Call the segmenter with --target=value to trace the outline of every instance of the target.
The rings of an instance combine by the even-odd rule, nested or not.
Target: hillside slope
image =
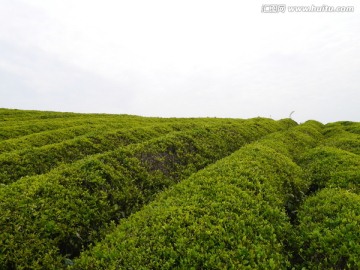
[[[290,119],[276,120],[263,118],[243,119],[197,118],[156,118],[125,115],[84,114],[0,109],[0,269],[288,269],[359,269],[360,263],[360,123],[344,121],[324,125],[316,121],[308,121],[300,125]]]

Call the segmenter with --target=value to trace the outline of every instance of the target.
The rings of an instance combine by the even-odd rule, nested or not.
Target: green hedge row
[[[65,128],[82,126],[85,125],[96,125],[106,123],[110,123],[113,121],[106,121],[106,119],[98,118],[64,118],[59,118],[55,119],[38,120],[30,121],[26,121],[22,122],[17,120],[14,125],[10,125],[10,123],[5,123],[0,129],[0,141],[5,140],[17,138],[28,135],[37,133]]]
[[[298,269],[360,269],[360,196],[349,191],[335,188],[325,188],[313,196],[309,197],[302,206],[298,214],[299,224],[296,228],[297,236],[297,241],[299,256]]]
[[[285,269],[290,266],[291,252],[288,248],[289,235],[292,235],[291,225],[285,209],[297,194],[304,193],[310,184],[301,178],[302,174],[301,170],[291,159],[289,154],[294,147],[290,137],[300,138],[302,134],[315,134],[314,141],[320,133],[314,130],[309,126],[296,131],[297,127],[290,130],[271,135],[255,143],[245,146],[233,154],[202,170],[164,192],[144,208],[120,223],[107,237],[74,261],[73,269]],[[297,145],[297,154],[312,146],[313,141],[309,139],[310,145]],[[280,144],[276,142],[284,136]],[[67,263],[73,264],[72,260]]]
[[[76,127],[82,125],[89,125],[108,124],[117,126],[130,127],[134,125],[136,126],[143,125],[149,125],[155,123],[164,122],[168,122],[168,119],[152,118],[148,118],[135,116],[119,115],[81,115],[77,117],[66,118],[44,119],[40,119],[21,121],[14,121],[12,126],[10,122],[5,122],[0,128],[0,140],[5,140],[19,137],[41,132],[65,128],[68,127]]]
[[[149,117],[143,117],[131,115],[119,114],[101,114],[79,113],[50,112],[44,111],[36,111],[16,110],[0,109],[0,119],[4,124],[6,126],[18,126],[23,125],[27,123],[35,124],[51,122],[59,123],[64,122],[79,121],[77,122],[86,121],[91,122],[101,120],[109,121],[113,121],[132,120],[136,119],[140,120],[149,119],[159,119],[161,118]]]
[[[334,126],[335,125],[330,125],[330,126],[326,128],[324,134],[326,138],[325,142],[323,143],[324,145],[333,147],[348,151],[359,155],[360,153],[360,133],[358,134],[350,132],[345,130],[344,127],[338,125]]]
[[[360,134],[360,123],[358,122],[345,121],[342,121],[338,122],[332,123],[325,125],[329,127],[336,126],[338,126],[347,131],[356,134]]]
[[[279,151],[297,161],[302,154],[309,149],[313,148],[323,141],[324,137],[322,133],[324,125],[319,122],[312,120],[310,120],[287,131],[288,132],[275,133],[269,136],[267,136],[266,140],[262,140],[262,144],[266,144],[266,145]]]
[[[292,159],[296,163],[298,163],[304,153],[317,146],[324,140],[323,131],[324,125],[316,121],[311,120],[306,122],[305,123],[290,129],[288,131],[271,134],[261,141],[262,145],[270,147]],[[298,208],[305,198],[311,185],[311,180],[305,176],[302,171],[302,178],[306,179],[307,186],[301,189],[294,189],[291,193],[292,197],[287,200],[286,210],[288,215],[291,219],[292,223],[296,222],[296,217]]]
[[[16,138],[17,138],[35,133],[52,130],[58,129],[66,127],[73,127],[84,124],[82,120],[81,123],[74,121],[70,121],[70,123],[38,123],[34,125],[28,123],[21,125],[16,125],[12,126],[10,125],[1,127],[0,130],[0,141],[5,140]],[[43,121],[38,121],[41,122]]]
[[[94,124],[85,124],[78,126],[70,127],[66,127],[58,129],[31,134],[17,138],[0,141],[0,153],[8,152],[16,150],[23,150],[29,148],[39,147],[51,144],[62,142],[85,134],[93,136],[109,131],[113,131],[121,129],[128,129],[138,127],[143,127],[157,125],[161,124],[166,125],[164,124],[179,125],[178,129],[181,129],[181,125],[185,124],[189,126],[193,125],[200,124],[200,120],[198,123],[193,123],[182,121],[173,121],[170,119],[167,121],[151,121],[143,123],[132,122],[124,123],[121,121],[110,122],[102,121],[102,123]],[[204,120],[202,124],[212,123]]]
[[[36,175],[45,173],[64,163],[70,163],[90,155],[107,151],[112,150],[124,145],[140,142],[175,130],[188,129],[196,127],[196,124],[179,124],[160,124],[156,126],[133,128],[125,128],[117,130],[110,129],[110,131],[102,130],[105,132],[92,133],[88,135],[84,135],[58,143],[47,145],[37,148],[31,148],[20,151],[14,151],[0,154],[0,183],[4,184],[8,184],[17,180],[22,177]]]
[[[51,144],[62,142],[66,140],[72,139],[79,136],[92,133],[101,133],[113,129],[117,129],[121,128],[121,125],[119,126],[107,124],[100,124],[96,125],[84,125],[47,131],[42,132],[28,135],[17,138],[0,141],[0,154],[7,152],[18,150],[23,150],[25,149],[39,147]]]
[[[305,173],[306,177],[312,184],[311,190],[313,194],[307,198],[300,208],[297,218],[298,225],[293,229],[298,233],[293,242],[295,251],[298,255],[295,261],[296,269],[360,269],[360,236],[359,232],[360,222],[360,197],[356,193],[360,193],[360,156],[353,153],[358,153],[359,145],[358,134],[352,132],[356,127],[356,123],[348,122],[338,122],[325,125],[324,132],[325,140],[322,141],[322,145],[307,152],[299,161]]]
[[[303,168],[305,175],[312,183],[311,193],[312,192],[325,187],[339,187],[348,189],[354,192],[359,192],[360,178],[360,156],[358,155],[360,148],[360,138],[358,134],[347,131],[359,125],[353,122],[337,122],[325,125],[323,131],[324,139],[320,142],[321,146],[312,149],[300,157],[298,164]]]
[[[40,176],[24,178],[12,184],[0,189],[0,266],[12,269],[35,269],[60,268],[71,262],[68,258],[76,257],[82,249],[102,237],[111,221],[116,223],[151,200],[153,196],[164,188],[174,184],[212,162],[231,153],[244,144],[270,133],[284,128],[283,124],[267,119],[253,119],[244,121],[240,124],[227,124],[200,128],[190,131],[179,132],[146,142],[104,154],[91,157]]]
[[[1,121],[7,124],[8,123],[14,123],[19,121],[30,120],[38,119],[59,118],[65,118],[76,117],[80,115],[81,114],[73,113],[56,112],[42,111],[21,110],[13,109],[8,109],[0,108],[0,121]]]
[[[127,127],[142,125],[149,125],[163,123],[179,123],[177,122],[196,123],[204,122],[213,123],[222,123],[225,121],[233,122],[235,121],[239,122],[244,120],[237,119],[197,118],[170,118],[148,117],[144,117],[129,115],[94,114],[55,113],[53,114],[59,117],[48,117],[47,112],[29,111],[24,114],[30,116],[23,119],[18,117],[12,117],[13,120],[6,119],[6,113],[2,120],[3,125],[0,128],[0,141],[19,137],[41,132],[64,128],[85,125],[109,124],[126,126]],[[0,108],[0,121],[3,115]]]
[[[204,118],[194,119],[156,118],[151,118],[129,117],[125,118],[120,116],[114,117],[106,117],[100,116],[94,117],[100,119],[95,122],[93,117],[85,115],[87,116],[81,116],[82,121],[78,122],[74,117],[67,123],[60,119],[57,120],[62,121],[62,126],[56,129],[47,130],[18,137],[12,139],[0,140],[0,153],[2,153],[17,150],[23,150],[27,148],[44,146],[48,144],[56,143],[76,137],[90,132],[101,133],[113,129],[141,127],[153,125],[164,124],[180,125],[185,124],[189,125],[208,124],[222,123],[226,122],[231,123],[238,123],[244,120],[238,119],[210,119]],[[9,128],[9,124],[5,122],[6,128]],[[44,125],[44,121],[40,121],[41,125]],[[52,123],[54,120],[48,120]],[[76,121],[76,125],[74,126],[74,121]],[[15,136],[11,132],[11,136]]]
[[[311,192],[326,187],[338,187],[349,188],[353,190],[359,190],[360,168],[360,156],[337,148],[325,146],[319,146],[309,151],[300,158],[298,164],[303,168],[305,176],[312,184]]]

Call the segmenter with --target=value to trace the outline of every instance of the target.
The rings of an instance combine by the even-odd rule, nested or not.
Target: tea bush
[[[155,194],[187,177],[194,172],[229,154],[245,144],[277,130],[283,129],[282,125],[273,120],[261,119],[251,119],[238,124],[229,124],[200,127],[191,131],[175,132],[168,135],[99,155],[90,156],[71,165],[65,165],[47,174],[24,178],[0,189],[0,265],[6,268],[43,268],[60,268],[70,263],[72,258],[78,255],[81,250],[102,237],[111,222],[118,223],[120,219],[125,218],[151,200]]]
[[[298,236],[298,251],[301,258],[298,268],[305,267],[308,269],[360,269],[360,236],[359,232],[360,222],[360,196],[346,190],[329,188],[326,188],[307,199],[299,212],[299,225],[296,229]]]
[[[315,191],[324,187],[328,185],[334,179],[338,178],[339,174],[342,174],[347,171],[351,171],[355,172],[360,170],[360,156],[337,148],[325,146],[319,146],[309,151],[300,158],[299,163],[302,168],[303,168],[306,176],[312,184],[312,191]]]
[[[270,135],[264,139],[244,147],[233,154],[200,171],[162,194],[151,203],[124,221],[102,241],[76,259],[73,269],[287,269],[290,265],[291,253],[288,242],[293,236],[290,222],[285,210],[289,202],[300,193],[306,191],[308,183],[301,178],[301,169],[285,154],[293,147],[293,142],[284,140],[281,151],[278,145],[273,149],[269,138],[276,140],[282,136],[293,134],[293,129]],[[318,132],[314,132],[315,136],[319,136]],[[299,145],[297,151],[301,152]],[[303,147],[304,151],[309,147]]]
[[[37,148],[31,148],[20,151],[14,151],[0,154],[0,166],[2,170],[0,173],[0,183],[7,184],[15,181],[22,177],[46,173],[51,170],[64,163],[70,163],[83,158],[87,156],[112,150],[125,145],[156,137],[178,129],[185,129],[197,127],[194,125],[182,125],[162,124],[148,127],[127,128],[116,130],[105,131],[98,133],[80,136],[70,140],[66,140],[59,143],[52,144]]]

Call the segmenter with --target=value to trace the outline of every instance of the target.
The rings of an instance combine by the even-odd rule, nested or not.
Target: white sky
[[[124,113],[149,116],[204,117],[224,117],[245,118],[261,116],[277,119],[287,117],[294,110],[293,119],[299,122],[314,119],[325,123],[341,120],[360,121],[360,4],[356,1],[291,1],[291,5],[310,5],[355,6],[355,13],[261,13],[262,4],[281,4],[285,2],[255,0],[245,4],[238,0],[199,1],[193,0],[172,1],[106,0],[99,1],[83,0],[0,0],[0,107],[10,108],[82,112]]]

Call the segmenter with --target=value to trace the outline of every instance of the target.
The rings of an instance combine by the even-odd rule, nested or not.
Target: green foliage
[[[297,122],[296,122],[293,120],[289,118],[284,118],[286,119],[282,119],[278,120],[278,123],[282,125],[283,125],[284,129],[288,129],[294,127],[298,125]]]
[[[323,140],[322,130],[323,126],[321,123],[314,121],[308,121],[305,123],[290,129],[285,132],[278,132],[271,135],[266,138],[266,140],[262,140],[262,144],[270,147],[288,156],[297,161],[300,155],[305,151],[314,147],[318,145],[321,140]]]
[[[239,123],[244,120],[234,119],[218,119],[212,118],[186,119],[143,117],[127,115],[93,114],[56,113],[29,111],[24,111],[8,110],[0,109],[0,118],[5,125],[0,126],[0,141],[17,138],[28,135],[57,130],[70,127],[75,128],[86,125],[88,126],[107,125],[110,127],[117,128],[124,127],[122,128],[142,127],[151,125],[165,123],[172,124],[198,124],[225,123],[226,121]]]
[[[327,126],[338,126],[345,130],[346,131],[356,134],[360,134],[360,123],[358,122],[345,121],[342,121],[338,122],[327,124]]]
[[[27,135],[48,131],[54,130],[61,129],[65,127],[69,128],[71,127],[75,128],[85,124],[90,125],[102,124],[106,123],[110,123],[115,121],[115,119],[109,119],[102,117],[88,117],[76,115],[72,117],[62,117],[50,118],[30,119],[16,118],[12,121],[6,121],[4,126],[0,127],[0,140],[4,140],[16,138]],[[125,123],[127,121],[131,121],[131,118],[122,118],[118,117],[118,121]]]
[[[110,224],[128,216],[153,198],[155,194],[187,177],[198,170],[238,149],[242,145],[281,128],[274,120],[254,119],[236,124],[221,124],[210,126],[206,125],[190,131],[177,132],[103,154],[92,156],[69,165],[65,165],[44,175],[23,178],[12,184],[0,189],[0,239],[11,238],[12,242],[5,242],[1,245],[3,257],[1,258],[0,265],[13,265],[26,268],[37,267],[38,261],[46,255],[49,263],[42,262],[42,268],[53,266],[60,268],[71,259],[79,254],[82,249],[95,241],[100,239]],[[136,134],[145,139],[152,131],[150,127],[145,135]],[[20,235],[14,228],[21,228]],[[32,256],[22,256],[31,252]]]
[[[325,188],[313,196],[309,197],[301,208],[298,215],[300,225],[295,229],[298,233],[298,251],[301,258],[298,269],[302,267],[306,267],[306,269],[360,269],[360,236],[359,232],[360,222],[360,196],[344,190]]]
[[[70,163],[83,158],[89,155],[100,153],[115,149],[119,147],[149,139],[171,132],[179,128],[179,126],[185,130],[193,126],[183,125],[185,126],[168,124],[164,125],[155,126],[132,128],[108,131],[97,134],[93,134],[81,136],[55,144],[46,145],[38,148],[30,148],[25,150],[8,152],[0,155],[0,165],[2,169],[0,173],[0,183],[7,184],[17,180],[24,176],[29,176],[46,173],[63,163]]]
[[[326,137],[326,141],[324,141],[324,145],[333,147],[337,148],[357,154],[360,154],[360,134],[356,134],[346,131],[343,127],[335,126],[331,126],[327,128],[326,128],[324,133]]]
[[[326,186],[329,187],[339,187],[355,193],[360,194],[360,168],[354,169],[348,168],[350,169],[338,171],[332,174],[331,178],[327,184]]]
[[[344,173],[348,171],[359,171],[360,167],[360,156],[337,148],[323,146],[319,146],[309,151],[301,157],[299,163],[304,170],[306,176],[312,184],[312,191],[322,188],[330,184],[334,184],[339,175]]]
[[[283,244],[278,233],[285,234],[289,228],[286,215],[278,208],[272,207],[267,203],[252,196],[233,185],[227,183],[208,181],[198,185],[199,178],[192,184],[187,183],[178,187],[168,195],[145,208],[120,225],[116,232],[108,236],[105,242],[91,250],[91,254],[83,255],[79,261],[75,261],[75,269],[225,269],[276,269],[285,268],[287,259],[282,250]]]
[[[312,120],[299,125],[291,119],[274,120],[265,118],[241,119],[194,118],[156,118],[125,115],[85,114],[0,109],[0,259],[0,269],[249,269],[360,269],[359,223],[360,219],[360,123],[346,121],[324,124]]]
[[[307,189],[308,183],[301,179],[301,170],[289,157],[278,151],[268,147],[270,138],[276,139],[282,136],[288,136],[288,132],[284,131],[244,147],[233,154],[200,171],[178,184],[174,188],[162,193],[156,200],[124,221],[101,242],[75,260],[74,269],[285,269],[290,266],[291,252],[287,250],[289,235],[292,235],[290,222],[285,210],[293,202],[293,198]],[[282,144],[284,148],[292,148],[292,142]]]
[[[35,147],[39,147],[51,144],[58,143],[73,139],[80,136],[91,137],[98,136],[101,134],[110,132],[114,133],[114,131],[122,129],[122,130],[129,129],[133,128],[138,125],[130,122],[125,124],[121,121],[111,122],[103,121],[106,123],[96,124],[91,124],[87,123],[77,126],[63,128],[35,133],[17,138],[0,141],[0,153],[11,152],[9,151],[30,149]],[[148,124],[142,124],[142,127],[150,125]]]

